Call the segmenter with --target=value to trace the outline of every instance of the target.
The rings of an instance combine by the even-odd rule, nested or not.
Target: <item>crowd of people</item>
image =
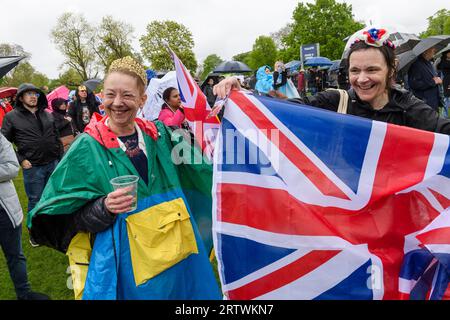
[[[21,244],[22,210],[12,182],[22,167],[25,190],[28,200],[28,224],[32,244],[48,246],[60,251],[80,250],[81,236],[87,248],[85,254],[92,251],[90,236],[108,229],[119,219],[124,227],[129,222],[122,213],[130,211],[133,200],[126,189],[112,191],[109,182],[114,176],[133,173],[140,178],[137,191],[141,199],[170,191],[174,195],[160,202],[170,202],[182,196],[178,193],[185,183],[200,189],[206,186],[197,178],[203,174],[212,174],[211,167],[205,164],[176,166],[170,159],[170,151],[173,146],[170,135],[170,128],[189,129],[178,89],[170,86],[163,93],[163,101],[157,123],[137,118],[138,110],[145,104],[146,72],[139,63],[128,57],[113,62],[104,80],[104,95],[101,104],[85,85],[78,86],[72,102],[60,97],[51,102],[52,112],[48,112],[48,102],[44,91],[31,84],[26,83],[19,86],[12,106],[9,100],[4,102],[0,110],[2,119],[0,140],[0,244],[5,254],[18,299],[50,299],[46,295],[32,291],[27,278],[26,263]],[[212,108],[217,98],[225,98],[231,90],[247,89],[253,92],[333,111],[444,134],[450,134],[450,120],[446,119],[450,97],[450,51],[444,52],[436,70],[431,61],[437,52],[433,48],[427,51],[411,66],[408,76],[410,92],[397,87],[395,80],[397,64],[394,48],[386,33],[379,37],[371,33],[360,33],[351,48],[348,57],[348,90],[327,90],[327,71],[312,68],[291,74],[280,60],[273,67],[267,65],[259,67],[253,78],[240,81],[235,77],[229,77],[217,83],[211,77],[202,90]],[[188,216],[178,221],[189,233],[191,246],[176,253],[167,262],[151,256],[155,264],[163,265],[165,289],[156,294],[150,286],[141,286],[128,292],[121,291],[116,298],[121,299],[143,296],[156,298],[201,299],[221,299],[207,254],[200,241],[195,220]],[[183,274],[166,270],[182,261]],[[192,288],[182,294],[170,290],[180,285]],[[445,118],[439,115],[438,106],[445,106]],[[107,116],[100,117],[100,103]],[[130,280],[126,275],[122,275],[124,283]],[[144,275],[143,280],[151,279],[152,275]],[[442,93],[445,97],[445,103],[440,102]],[[81,275],[87,277],[87,268]]]

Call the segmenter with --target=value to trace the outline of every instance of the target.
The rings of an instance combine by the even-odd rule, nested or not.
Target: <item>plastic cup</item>
[[[139,177],[134,175],[124,175],[126,176],[121,176],[111,179],[110,182],[114,189],[115,190],[127,188],[129,188],[128,195],[129,195],[133,196],[132,208],[129,212],[134,211],[137,207],[137,195],[138,183]]]

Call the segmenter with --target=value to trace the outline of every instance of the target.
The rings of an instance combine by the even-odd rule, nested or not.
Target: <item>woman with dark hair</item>
[[[179,92],[176,88],[170,87],[163,92],[163,98],[164,102],[162,106],[162,109],[159,115],[158,120],[162,122],[166,125],[171,126],[182,128],[188,128],[187,122],[185,120],[185,116],[181,101]]]
[[[438,113],[425,103],[409,92],[395,88],[394,84],[397,62],[394,51],[395,47],[389,39],[389,33],[383,29],[372,29],[367,31],[360,31],[356,36],[356,40],[351,47],[348,58],[349,64],[349,79],[351,87],[348,91],[331,90],[319,93],[315,96],[302,99],[290,99],[290,101],[302,103],[329,110],[358,116],[374,120],[435,132],[450,134],[450,121],[439,117]],[[240,88],[236,79],[228,78],[214,88],[216,94],[222,98],[233,88]],[[342,108],[338,109],[341,104]]]
[[[68,106],[66,100],[62,98],[58,98],[51,101],[51,103],[56,126],[59,132],[60,138],[64,148],[64,152],[66,152],[70,145],[73,141],[75,137],[73,128],[72,124],[72,120],[67,113]]]

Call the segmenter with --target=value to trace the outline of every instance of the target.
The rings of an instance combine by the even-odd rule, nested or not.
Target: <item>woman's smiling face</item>
[[[113,72],[104,80],[104,103],[105,111],[113,125],[120,127],[134,125],[134,120],[138,111],[144,104],[146,100],[146,95],[141,93],[137,84],[137,80],[132,76],[118,72]]]
[[[388,96],[388,66],[382,53],[378,49],[372,48],[359,50],[352,53],[349,59],[349,79],[352,87],[361,100],[367,102],[374,108],[379,109],[380,102],[385,101]]]

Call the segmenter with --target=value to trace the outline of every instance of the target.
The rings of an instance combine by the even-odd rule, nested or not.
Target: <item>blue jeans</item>
[[[39,166],[34,166],[29,169],[24,169],[23,172],[25,191],[27,195],[28,199],[28,213],[32,210],[38,202],[43,192],[45,186],[50,176],[58,164],[58,160],[55,160],[45,165]]]
[[[31,289],[27,278],[26,259],[23,254],[21,237],[22,233],[22,227],[21,225],[13,229],[13,225],[6,212],[1,206],[0,208],[0,244],[6,259],[9,272],[15,288],[16,294],[18,298],[26,296]]]

